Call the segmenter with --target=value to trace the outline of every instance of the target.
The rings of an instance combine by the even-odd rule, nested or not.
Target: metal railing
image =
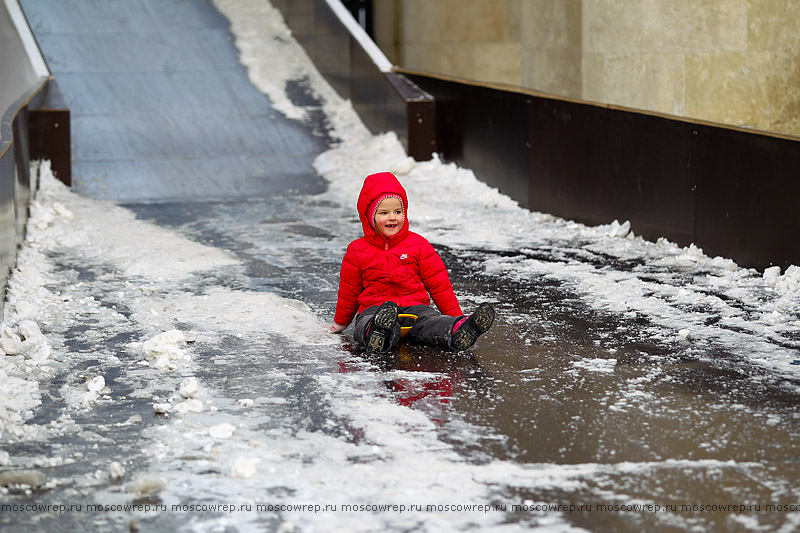
[[[67,184],[71,183],[69,111],[64,103],[57,85],[49,72],[23,14],[16,0],[4,0],[0,5],[0,48],[4,51],[0,68],[0,154],[0,289],[4,294],[10,272],[15,267],[18,248],[23,241],[32,192],[31,161],[39,159],[50,159],[58,177]],[[5,297],[0,300],[0,314],[2,314]]]

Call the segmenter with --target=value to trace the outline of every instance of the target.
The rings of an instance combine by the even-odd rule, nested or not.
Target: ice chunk
[[[209,433],[213,438],[218,439],[226,439],[231,437],[236,429],[236,427],[228,423],[221,423],[223,424],[216,425],[209,428]]]
[[[786,270],[783,276],[778,279],[775,286],[778,290],[786,292],[794,292],[800,290],[800,267],[791,264]]]
[[[180,392],[181,396],[188,399],[193,398],[197,395],[199,391],[199,387],[198,380],[194,377],[191,377],[184,379],[180,386]]]
[[[167,403],[157,403],[152,405],[156,414],[164,414],[168,412],[171,408],[171,404]]]
[[[142,422],[142,418],[140,414],[136,414],[131,416],[122,424],[125,425],[130,425],[140,423]]]
[[[38,313],[38,308],[36,304],[25,300],[18,300],[14,305],[14,309],[18,318],[29,318],[36,317]]]
[[[765,282],[768,286],[775,287],[776,284],[780,276],[781,270],[779,266],[775,266],[765,269],[763,274],[763,278]]]
[[[183,333],[178,330],[170,330],[157,335],[143,343],[143,351],[147,359],[151,360],[163,355],[172,355],[179,352],[181,347],[185,344],[185,337]]]
[[[99,393],[105,386],[105,381],[104,376],[100,375],[91,379],[86,382],[86,387],[88,391],[93,392]]]
[[[161,492],[166,486],[166,480],[162,477],[156,474],[142,474],[126,485],[125,489],[128,493],[149,494]]]
[[[12,327],[4,323],[0,329],[0,338],[9,339],[13,339],[17,341],[21,341],[17,334]]]
[[[612,359],[595,358],[591,359],[583,359],[571,362],[572,365],[578,368],[582,368],[589,371],[598,372],[605,372],[610,373],[614,372],[617,363],[617,359]]]
[[[19,334],[24,340],[43,336],[39,327],[37,323],[31,320],[24,320],[19,323],[18,330]]]
[[[0,338],[0,349],[7,355],[19,355],[22,351],[22,344],[19,340],[12,338]]]
[[[112,479],[117,480],[123,478],[125,474],[125,470],[123,466],[117,461],[112,461],[109,466],[109,472]]]
[[[174,361],[188,358],[184,354],[182,348],[186,343],[185,338],[183,333],[177,330],[171,330],[157,335],[143,343],[142,350],[145,357],[148,361],[155,361],[154,365],[157,369],[164,370],[168,370],[176,368]]]
[[[198,413],[203,411],[203,404],[201,401],[194,399],[189,400],[181,402],[174,406],[174,411],[183,414],[190,412]]]
[[[4,487],[19,485],[34,487],[39,487],[43,485],[47,482],[47,476],[42,472],[35,470],[19,470],[0,473],[0,486],[6,486]]]
[[[53,202],[52,206],[54,213],[66,220],[71,220],[74,218],[74,214],[66,207],[62,204],[58,202]]]
[[[238,456],[234,461],[231,474],[233,477],[240,478],[250,478],[254,476],[256,472],[256,467],[260,459]]]
[[[39,336],[29,338],[23,341],[20,347],[21,351],[25,358],[40,363],[48,359],[51,353],[51,348],[44,336],[39,335]]]
[[[97,401],[98,393],[97,391],[89,391],[84,393],[81,399],[81,403],[88,406],[93,404]]]
[[[625,237],[629,235],[631,231],[631,226],[630,221],[625,221],[624,223],[620,224],[618,220],[614,220],[609,227],[608,236],[613,237]]]
[[[391,168],[390,171],[397,175],[406,175],[413,171],[416,166],[415,160],[411,157],[406,157],[401,160],[394,163]]]

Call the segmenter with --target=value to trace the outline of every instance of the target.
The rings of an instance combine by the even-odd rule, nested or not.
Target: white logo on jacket
[[[400,260],[403,260],[408,258],[408,254],[404,254],[406,253],[400,255]]]

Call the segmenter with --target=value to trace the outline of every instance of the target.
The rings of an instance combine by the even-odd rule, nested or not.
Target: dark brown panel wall
[[[71,122],[69,110],[56,80],[52,78],[42,90],[32,100],[28,107],[28,119],[29,129],[28,133],[30,156],[30,160],[50,160],[52,169],[56,177],[68,186],[72,186],[71,137]]]
[[[652,240],[662,236],[685,245],[692,242],[694,226],[692,150],[692,125],[658,117],[545,98],[533,98],[528,119],[528,142],[533,146],[527,178],[529,185],[529,207],[533,210],[548,212],[592,225],[629,220],[636,233]]]
[[[800,210],[797,203],[800,198],[800,141],[721,128],[698,126],[696,155],[694,159],[697,178],[695,239],[708,255],[734,258],[742,265],[761,268],[774,264],[785,268],[792,264],[800,266]]]

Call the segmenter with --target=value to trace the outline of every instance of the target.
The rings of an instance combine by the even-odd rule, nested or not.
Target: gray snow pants
[[[440,314],[438,311],[427,305],[418,305],[414,306],[399,307],[398,320],[390,336],[391,349],[395,348],[401,339],[401,331],[403,337],[413,342],[439,347],[446,349],[451,349],[450,342],[453,326],[461,317],[455,317]],[[366,309],[356,317],[354,329],[354,338],[362,347],[367,345],[367,330],[380,306],[373,306]]]

